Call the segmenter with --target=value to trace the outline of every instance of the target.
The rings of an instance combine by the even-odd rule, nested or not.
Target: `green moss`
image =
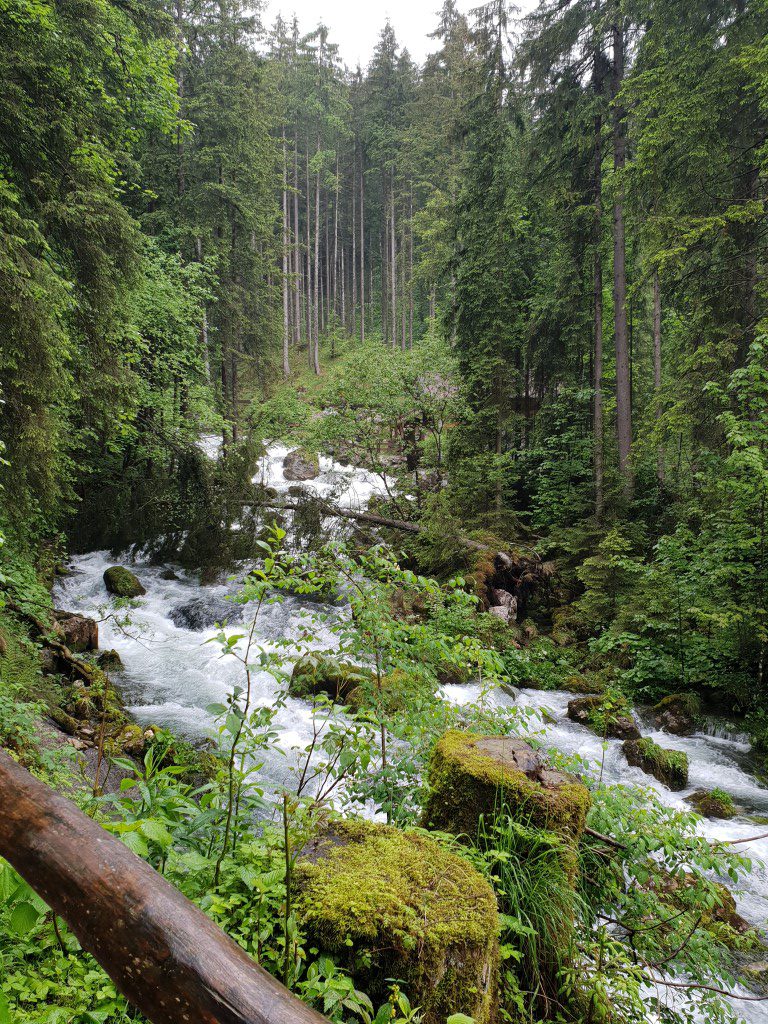
[[[563,690],[577,694],[592,695],[602,694],[605,689],[604,683],[598,678],[593,675],[570,675],[564,682],[562,686]]]
[[[711,791],[697,791],[687,798],[697,812],[704,816],[719,819],[730,819],[735,815],[736,811],[735,805],[730,795],[723,790],[716,788]]]
[[[640,768],[673,790],[681,790],[687,785],[689,764],[687,755],[683,752],[662,748],[651,739],[646,737],[626,741],[623,745],[623,750],[629,763]]]
[[[412,1005],[421,1006],[426,1024],[442,1024],[451,1013],[464,1013],[480,1024],[490,1024],[496,1017],[498,954],[498,920],[495,896],[485,880],[465,860],[444,850],[433,839],[365,821],[346,820],[331,823],[305,850],[296,867],[297,911],[310,942],[337,958],[374,997],[386,996],[386,978],[401,978]]]
[[[292,696],[304,699],[323,694],[338,702],[345,702],[354,689],[370,681],[371,675],[369,670],[320,655],[311,654],[303,657],[294,665],[288,690]]]
[[[422,818],[427,825],[456,835],[475,836],[481,816],[489,818],[501,799],[512,810],[535,826],[576,838],[582,833],[590,802],[589,792],[583,784],[570,776],[545,769],[539,773],[540,778],[532,777],[508,762],[491,755],[477,745],[488,738],[452,730],[446,733],[436,745],[429,763],[429,793]]]
[[[103,577],[106,588],[113,595],[124,598],[135,598],[143,595],[147,592],[134,573],[122,566],[112,566],[105,570]]]
[[[695,717],[701,713],[701,703],[699,698],[694,694],[687,693],[681,694],[678,693],[666,696],[655,705],[653,710],[659,712],[670,710],[682,710],[687,714]]]
[[[379,713],[390,715],[406,710],[417,702],[425,700],[434,695],[435,687],[424,680],[400,669],[396,669],[381,678],[380,683],[372,674],[347,694],[346,701],[354,710],[372,709]]]

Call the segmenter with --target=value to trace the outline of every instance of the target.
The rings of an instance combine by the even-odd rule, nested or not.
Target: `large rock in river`
[[[113,595],[126,598],[134,598],[146,594],[146,590],[134,573],[122,566],[113,566],[104,571],[103,577],[106,588]]]
[[[631,739],[623,742],[622,749],[629,764],[642,769],[645,773],[649,774],[673,791],[679,791],[686,787],[688,780],[688,756],[683,752],[662,748],[648,737],[638,739]]]
[[[99,648],[98,624],[95,620],[77,613],[61,610],[55,610],[54,615],[58,629],[68,648],[74,652],[92,651]]]
[[[568,717],[573,721],[588,727],[600,735],[626,740],[640,738],[640,732],[632,716],[630,705],[625,701],[598,694],[572,699],[568,705]]]
[[[448,852],[430,838],[368,821],[349,819],[330,822],[304,849],[295,867],[297,916],[310,945],[329,954],[354,976],[356,986],[369,993],[377,1005],[388,997],[388,979],[399,979],[412,1005],[420,1007],[424,1024],[443,1024],[451,1014],[461,1013],[478,1024],[489,1024],[496,1019],[498,982],[498,916],[495,895],[486,881],[466,860]]]
[[[302,449],[297,449],[286,454],[283,460],[283,473],[286,480],[297,481],[304,481],[317,478],[320,471],[318,455]]]
[[[701,712],[700,702],[697,696],[693,694],[673,694],[662,699],[653,709],[656,726],[674,735],[689,736],[695,732]]]
[[[431,758],[428,771],[429,792],[423,813],[423,822],[429,827],[472,838],[476,836],[480,817],[490,821],[500,804],[533,826],[558,833],[570,841],[576,841],[583,831],[590,802],[589,792],[581,782],[566,773],[551,768],[543,756],[523,740],[514,737],[477,735],[450,730],[437,742]]]

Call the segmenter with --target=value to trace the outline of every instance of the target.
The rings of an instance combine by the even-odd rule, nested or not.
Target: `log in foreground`
[[[153,869],[63,797],[56,794],[0,751],[0,853],[70,927],[84,948],[94,956],[125,996],[155,1024],[325,1024],[326,1019],[304,1004],[254,962],[207,917]]]

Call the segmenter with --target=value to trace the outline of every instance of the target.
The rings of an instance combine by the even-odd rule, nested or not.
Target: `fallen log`
[[[0,751],[0,853],[70,927],[84,949],[91,953],[130,1002],[154,1024],[327,1024],[327,1020],[297,999],[221,931],[210,919],[141,859],[72,804],[26,772],[5,753]]]

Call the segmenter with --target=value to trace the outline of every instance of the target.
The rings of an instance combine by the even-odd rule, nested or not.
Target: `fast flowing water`
[[[223,702],[235,686],[243,686],[243,667],[232,658],[222,657],[218,645],[209,642],[216,632],[213,623],[228,619],[227,633],[242,632],[243,607],[226,600],[237,587],[231,582],[202,587],[195,577],[175,568],[175,578],[165,578],[174,567],[153,565],[139,557],[130,566],[148,591],[135,608],[116,612],[103,584],[103,571],[116,561],[107,552],[99,551],[76,557],[71,564],[72,574],[60,580],[54,595],[57,606],[98,618],[101,648],[116,648],[127,666],[119,681],[126,704],[141,725],[163,725],[194,740],[209,737],[214,721],[206,706]],[[739,807],[740,815],[729,821],[702,820],[701,830],[709,839],[740,840],[767,831],[768,811],[768,789],[752,774],[748,742],[711,723],[707,731],[685,738],[657,732],[646,724],[642,732],[664,746],[686,752],[690,765],[688,789],[676,794],[625,761],[619,740],[610,740],[604,754],[601,738],[567,718],[568,693],[523,690],[517,700],[498,690],[485,697],[491,704],[526,706],[548,712],[544,717],[545,743],[567,754],[577,754],[596,765],[603,761],[604,781],[652,787],[665,805],[690,810],[684,799],[697,789],[721,788],[729,792]],[[300,598],[286,597],[282,603],[264,607],[255,633],[260,647],[277,650],[277,640],[296,639],[296,649],[306,647],[306,633],[311,629],[314,649],[330,649],[335,641],[329,622],[345,610],[329,606],[324,608]],[[345,506],[364,508],[371,496],[382,491],[384,484],[373,475],[321,458],[319,478],[301,486]],[[735,895],[739,913],[763,930],[768,922],[768,838],[737,846],[738,851],[754,861],[753,871],[743,879]],[[305,745],[311,737],[312,717],[308,703],[289,698],[275,718],[283,751]],[[283,493],[295,484],[283,478],[282,461],[288,449],[275,444],[264,457],[256,480]],[[268,754],[263,771],[266,782],[277,785],[289,784],[297,757]],[[253,704],[272,705],[278,688],[273,676],[265,672],[254,675]],[[458,704],[480,699],[479,685],[445,686],[443,697]],[[768,1023],[768,1004],[735,1002],[736,1009],[751,1024]],[[206,440],[212,456],[216,453],[215,442]],[[328,616],[328,621],[318,621],[318,611]]]

